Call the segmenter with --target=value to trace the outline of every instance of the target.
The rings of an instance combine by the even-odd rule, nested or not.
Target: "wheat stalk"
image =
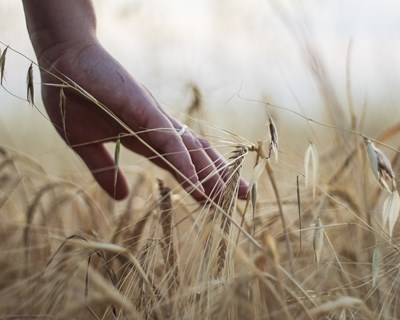
[[[170,280],[171,284],[171,291],[175,287],[179,287],[179,271],[177,261],[177,254],[174,247],[173,235],[172,216],[173,210],[172,212],[171,189],[165,186],[163,182],[160,179],[158,182],[159,186],[160,196],[160,222],[162,229],[163,233],[162,244],[162,250],[164,257],[164,259],[167,264],[168,269],[172,270],[172,279]]]
[[[236,203],[237,194],[238,188],[238,183],[240,178],[240,174],[243,163],[245,156],[248,152],[247,147],[243,146],[239,146],[232,154],[231,158],[230,167],[226,175],[229,177],[224,190],[220,199],[220,205],[221,209],[224,214],[221,217],[221,230],[223,231],[224,237],[221,237],[219,241],[217,259],[217,275],[220,275],[225,265],[226,254],[227,246],[227,242],[226,238],[230,239],[229,238],[230,229],[231,225],[231,220],[233,216],[233,211],[235,207]]]

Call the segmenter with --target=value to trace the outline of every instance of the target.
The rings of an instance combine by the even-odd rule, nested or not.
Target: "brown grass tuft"
[[[218,250],[217,275],[220,275],[225,265],[227,245],[227,238],[230,239],[231,220],[233,217],[233,211],[236,205],[237,194],[238,190],[239,180],[243,162],[248,151],[245,146],[239,146],[232,154],[230,158],[230,166],[228,172],[226,173],[229,178],[225,188],[220,199],[220,209],[217,209],[217,214],[221,215],[221,230],[223,231],[223,235],[219,241]]]

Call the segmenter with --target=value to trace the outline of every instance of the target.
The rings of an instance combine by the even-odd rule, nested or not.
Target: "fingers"
[[[156,150],[157,154],[153,152],[140,141],[135,138],[131,137],[126,137],[121,140],[122,144],[127,148],[145,157],[161,168],[166,170],[170,172],[182,185],[184,188],[186,185],[186,191],[191,194],[192,197],[198,201],[202,201],[206,198],[203,190],[198,190],[194,188],[175,173],[177,171],[167,164],[160,156],[165,152]]]
[[[178,121],[159,109],[161,113],[158,124],[147,124],[146,128],[164,128],[161,130],[152,130],[142,136],[143,140],[147,143],[147,148],[144,148],[142,143],[133,138],[126,138],[122,140],[123,144],[134,152],[138,152],[151,160],[156,164],[172,173],[187,191],[198,201],[204,201],[208,197],[215,199],[221,193],[225,186],[224,180],[227,181],[229,177],[224,174],[228,171],[228,166],[225,160],[210,145],[207,141],[198,139],[195,135],[188,131],[180,133],[182,125]],[[240,199],[245,199],[247,195],[247,185],[244,180],[240,180],[239,190],[238,195]],[[203,190],[193,190],[191,183],[196,185],[201,184]],[[163,155],[165,159],[171,163],[173,167],[168,165],[159,155]],[[177,174],[177,170],[184,174],[183,177]],[[156,150],[148,148],[151,146],[157,146]],[[185,180],[189,179],[191,184]],[[152,120],[156,119],[153,115]]]
[[[199,180],[205,192],[201,192],[192,188],[187,190],[193,198],[200,202],[205,201],[208,196],[215,199],[218,194],[224,187],[224,183],[213,164],[208,157],[199,141],[190,134],[188,133],[182,138],[191,158],[191,163],[193,163]],[[183,187],[188,184],[176,175],[176,170],[172,168],[166,162],[162,160],[161,155],[166,153],[158,150],[159,154],[156,154],[146,147],[138,140],[132,137],[126,137],[121,140],[122,144],[129,149],[144,156],[154,163],[158,166],[170,172],[181,183]],[[159,132],[159,134],[165,134],[165,132]]]
[[[193,192],[192,194],[196,199],[200,198],[204,190],[199,180],[196,170],[197,169],[192,161],[191,157],[187,148],[181,138],[177,133],[173,125],[167,116],[158,108],[156,102],[154,102],[156,105],[152,108],[143,109],[144,113],[141,114],[141,119],[135,118],[138,123],[137,127],[147,128],[152,129],[144,134],[145,138],[143,141],[148,149],[152,151],[153,155],[158,153],[162,155],[159,159],[164,162],[165,166],[176,178],[182,184],[183,188],[189,192]]]
[[[104,190],[112,197],[118,200],[124,199],[128,194],[129,189],[125,178],[119,170],[118,173],[116,183],[114,187],[115,173],[114,161],[106,149],[103,144],[91,144],[74,148],[75,152],[80,156],[87,166],[95,179]]]
[[[217,199],[217,197],[222,191],[224,189],[225,183],[229,178],[227,175],[228,165],[224,159],[206,140],[199,138],[189,131],[187,131],[181,135],[182,140],[189,151],[193,164],[195,165],[198,176],[205,190],[207,196],[211,197],[213,199]],[[239,199],[247,199],[247,183],[241,178],[238,193]],[[169,117],[170,121],[173,123],[175,128],[182,128],[182,125],[178,121],[171,117]]]
[[[221,175],[217,167],[212,160],[208,155],[204,149],[202,144],[191,132],[187,132],[182,135],[182,139],[189,152],[192,161],[195,166],[198,176],[207,196],[213,199],[217,199],[217,197],[223,190],[225,185]]]
[[[199,138],[200,144],[201,142],[202,147],[214,164],[219,173],[222,177],[222,178],[225,182],[230,178],[227,174],[228,169],[228,165],[224,158],[211,146],[209,142],[201,138]],[[248,183],[242,178],[240,178],[239,183],[238,197],[243,200],[247,199],[248,195]]]

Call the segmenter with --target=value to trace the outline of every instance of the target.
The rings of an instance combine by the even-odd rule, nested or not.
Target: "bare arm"
[[[54,50],[58,44],[63,45],[67,43],[75,44],[77,42],[92,42],[96,41],[96,18],[93,6],[91,0],[70,0],[66,1],[60,0],[23,0],[23,4],[28,30],[34,49],[39,60],[45,54],[50,50]]]

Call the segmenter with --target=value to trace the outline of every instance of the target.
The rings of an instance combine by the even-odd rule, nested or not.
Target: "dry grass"
[[[232,152],[229,182],[218,207],[196,206],[167,178],[155,188],[156,181],[140,173],[132,177],[133,189],[130,199],[118,206],[112,206],[107,198],[94,187],[84,190],[72,182],[50,176],[32,159],[18,151],[1,147],[0,179],[2,183],[0,203],[2,246],[0,260],[2,266],[0,312],[3,318],[86,319],[166,319],[226,318],[235,319],[395,319],[399,316],[397,292],[399,260],[396,227],[391,240],[381,229],[379,212],[386,197],[369,171],[365,148],[359,143],[359,150],[351,153],[351,159],[340,151],[334,165],[322,155],[315,194],[305,188],[304,179],[299,183],[301,230],[295,178],[292,187],[284,182],[290,175],[282,175],[282,168],[271,163],[258,179],[254,218],[248,205],[235,199],[239,169],[251,150],[241,145]],[[302,173],[302,164],[289,163],[282,155],[283,168],[290,168],[293,175]],[[271,189],[264,181],[272,178],[271,171],[278,178]],[[279,189],[280,198],[273,198],[275,188]],[[285,218],[286,233],[282,226],[281,213]],[[286,249],[288,240],[292,251],[292,258]],[[375,244],[378,240],[380,256],[376,254]],[[321,154],[333,152],[329,148]],[[316,254],[320,263],[314,263]]]
[[[370,319],[398,319],[400,315],[398,292],[400,281],[399,226],[390,231],[382,221],[382,209],[388,194],[374,177],[364,144],[364,132],[359,131],[352,106],[347,120],[344,107],[340,106],[322,65],[307,43],[305,47],[320,88],[327,114],[326,124],[297,114],[299,122],[309,124],[313,131],[315,140],[305,157],[288,153],[292,149],[291,130],[284,130],[284,120],[274,122],[268,111],[274,110],[283,119],[288,110],[268,103],[256,102],[267,109],[266,122],[270,136],[254,144],[221,129],[206,128],[193,118],[206,112],[200,90],[193,84],[194,100],[188,111],[192,124],[217,144],[230,149],[227,186],[216,203],[196,204],[167,176],[155,177],[143,172],[131,174],[132,190],[129,200],[118,204],[114,203],[95,187],[81,188],[78,180],[50,176],[35,159],[5,146],[0,146],[0,238],[0,264],[3,272],[0,277],[0,319]],[[399,165],[397,147],[390,147],[389,143],[399,138],[400,126],[394,126],[374,140],[391,161],[389,171],[398,177]],[[246,161],[254,169],[251,195],[247,202],[236,200],[239,177]],[[84,95],[110,116],[110,120],[120,121],[104,106],[77,85],[71,89]],[[31,66],[28,73],[28,100],[34,104]],[[60,109],[64,109],[63,84],[60,88]],[[5,49],[0,60],[2,81],[5,59]],[[309,141],[304,139],[304,152]],[[119,157],[119,144],[114,157]],[[312,177],[308,172],[312,165]],[[312,191],[306,188],[311,183]]]

